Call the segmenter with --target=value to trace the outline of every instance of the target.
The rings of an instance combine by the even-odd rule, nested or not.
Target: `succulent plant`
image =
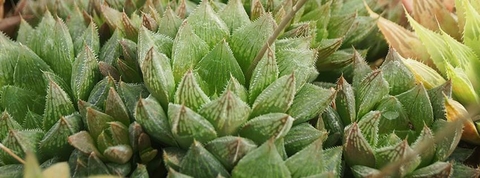
[[[158,9],[153,2],[148,1],[142,6],[135,6],[143,12],[132,10],[119,11],[120,7],[109,1],[109,5],[83,1],[78,4],[66,0],[57,6],[45,5],[53,14],[47,10],[34,29],[27,21],[22,21],[16,43],[2,36],[6,56],[4,61],[10,62],[12,67],[3,69],[7,74],[3,82],[2,103],[6,128],[1,131],[11,133],[22,128],[23,118],[31,129],[41,128],[48,131],[58,117],[60,122],[75,121],[74,129],[67,128],[62,135],[49,131],[47,135],[54,134],[54,138],[46,137],[62,144],[62,148],[42,148],[43,131],[37,130],[25,130],[40,135],[27,143],[34,143],[26,150],[19,150],[15,143],[1,142],[23,158],[25,151],[40,151],[36,154],[42,162],[53,157],[60,161],[68,160],[72,177],[80,177],[101,174],[111,174],[126,176],[133,172],[142,172],[146,166],[158,166],[159,154],[153,144],[159,144],[163,150],[163,161],[169,172],[194,176],[201,173],[208,177],[220,175],[245,177],[256,172],[250,170],[254,163],[264,166],[259,160],[270,164],[271,172],[282,176],[299,175],[341,175],[341,149],[337,147],[321,151],[326,132],[319,131],[306,122],[315,117],[325,109],[334,98],[335,90],[322,88],[308,83],[314,80],[318,74],[315,68],[316,52],[310,48],[310,38],[306,36],[285,36],[275,40],[282,31],[283,27],[277,27],[276,16],[262,10],[252,11],[249,17],[239,1],[231,1],[226,5],[204,1],[193,10],[189,10],[185,1],[180,2],[175,13],[170,7]],[[307,167],[300,166],[296,163],[311,158],[311,154],[326,160]],[[292,6],[290,10],[284,10],[286,17],[293,15],[301,5]],[[45,82],[35,82],[35,76],[45,75]],[[13,160],[2,164],[15,163],[12,157],[5,154],[3,158]],[[113,32],[110,38],[104,42],[103,38],[109,36],[107,32]],[[254,166],[260,174],[268,173]],[[24,94],[8,93],[26,90]],[[32,61],[19,60],[17,55]],[[32,110],[27,116],[21,111]],[[71,13],[65,21],[60,19]],[[314,31],[314,27],[308,27],[307,31]],[[43,116],[43,121],[39,122],[38,116]],[[257,54],[263,49],[265,54]]]
[[[401,57],[392,49],[380,68],[373,70],[367,65],[361,56],[357,52],[352,85],[341,77],[337,83],[337,96],[332,109],[327,109],[320,121],[327,129],[332,131],[327,141],[328,144],[342,142],[345,160],[352,171],[355,177],[384,176],[402,177],[431,176],[449,177],[453,174],[453,163],[445,161],[452,153],[460,140],[462,129],[462,122],[451,119],[463,117],[456,107],[452,106],[455,101],[451,97],[451,83],[447,82],[435,88],[428,90],[420,83],[416,83],[414,76],[403,62]],[[465,174],[461,176],[473,176]]]
[[[412,70],[418,80],[424,83],[429,87],[437,87],[440,81],[447,79],[451,81],[452,85],[452,90],[454,98],[464,105],[456,105],[459,110],[467,110],[464,108],[475,108],[479,105],[478,88],[478,68],[480,65],[478,57],[479,53],[476,46],[476,32],[479,28],[474,24],[478,24],[479,8],[477,1],[456,1],[455,5],[457,10],[455,15],[445,6],[442,6],[441,1],[437,0],[429,0],[427,1],[413,1],[410,8],[412,12],[412,16],[406,14],[415,32],[409,31],[385,19],[379,19],[378,25],[387,40],[393,47],[397,49],[401,55],[424,62],[427,66],[413,61],[407,62],[411,69],[417,69],[421,68],[426,70],[418,71]],[[464,140],[476,144],[480,144],[480,137],[478,133],[477,124],[472,121],[472,119],[468,119],[465,124]],[[432,20],[438,19],[440,23],[432,23]],[[468,109],[472,114],[478,111]],[[459,16],[456,20],[452,15]],[[371,16],[377,16],[373,12]],[[408,43],[410,47],[406,46]]]

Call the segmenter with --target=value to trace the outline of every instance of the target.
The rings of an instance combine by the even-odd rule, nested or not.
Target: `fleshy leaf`
[[[180,170],[180,166],[181,162],[186,154],[186,151],[177,147],[168,147],[163,149],[163,161],[165,165],[165,167],[169,169]]]
[[[158,26],[158,32],[162,34],[166,35],[172,38],[175,38],[176,34],[182,23],[182,19],[176,15],[169,5],[166,9],[167,10],[165,10],[162,18]]]
[[[99,56],[99,60],[104,62],[110,65],[112,65],[117,58],[120,57],[121,53],[121,46],[119,42],[122,39],[123,35],[119,30],[115,30],[109,40],[107,40],[100,50]]]
[[[240,160],[247,154],[251,151],[257,148],[257,145],[252,141],[248,139],[240,137],[228,136],[224,136],[226,137],[221,137],[211,141],[206,144],[205,148],[219,160],[227,170],[232,170],[238,162]]]
[[[287,75],[280,78],[271,84],[264,90],[259,95],[254,102],[252,108],[252,112],[250,117],[253,117],[268,113],[281,112],[285,112],[289,109],[293,102],[295,94],[295,74],[290,74],[292,75]]]
[[[140,124],[145,131],[150,134],[152,138],[168,145],[176,145],[176,141],[175,141],[171,131],[167,117],[164,111],[159,103],[152,97],[148,97],[147,99],[140,99],[137,104],[135,111],[135,117],[136,121]]]
[[[116,120],[112,117],[102,112],[97,110],[90,107],[87,110],[86,115],[86,119],[87,123],[86,123],[88,130],[92,137],[96,140],[96,139],[102,132],[102,131],[108,127],[108,122],[111,122]]]
[[[217,160],[214,155],[213,155],[205,149],[201,143],[194,141],[192,145],[188,150],[185,156],[182,160],[180,170],[181,173],[198,177],[210,177],[221,176],[228,177],[229,173],[223,166],[220,161]]]
[[[345,159],[347,163],[351,166],[357,165],[361,165],[370,167],[374,167],[376,164],[376,158],[372,148],[364,137],[359,128],[358,124],[354,122],[348,129],[345,134],[344,149]]]
[[[146,87],[155,98],[161,103],[163,107],[167,107],[168,103],[172,100],[175,88],[175,83],[170,63],[168,57],[163,54],[157,52],[154,48],[150,48],[142,66],[142,70],[144,81]]]
[[[29,110],[35,113],[43,113],[45,105],[45,97],[39,95],[32,91],[13,86],[4,86],[0,92],[3,95],[0,97],[1,103],[4,108],[17,122],[22,123],[26,114],[26,111]]]
[[[34,35],[31,36],[32,38],[27,44],[30,48],[44,60],[52,69],[56,73],[68,83],[70,83],[70,79],[72,70],[72,63],[74,60],[74,47],[72,39],[66,26],[60,18],[54,19],[54,17],[47,11],[44,15],[39,25],[35,30]]]
[[[306,147],[317,140],[325,140],[327,136],[327,133],[323,131],[320,131],[309,124],[307,123],[303,123],[292,127],[285,137],[284,138],[285,150],[288,155],[293,155]]]
[[[302,123],[309,120],[313,118],[325,110],[327,106],[331,104],[335,97],[335,90],[331,89],[326,89],[310,84],[305,84],[296,94],[291,107],[287,112],[290,115],[295,119],[294,124]]]
[[[358,127],[361,131],[361,132],[364,137],[369,143],[372,146],[376,146],[378,142],[379,122],[381,118],[381,112],[377,111],[370,111],[361,118],[358,122]]]
[[[140,30],[138,38],[139,38],[138,43],[137,49],[138,51],[138,62],[142,67],[144,61],[148,56],[150,52],[151,48],[153,48],[155,52],[162,53],[168,57],[172,56],[172,52],[173,40],[169,37],[162,34],[157,34],[153,33],[149,30],[144,27],[141,27]],[[167,61],[170,62],[170,60]]]
[[[85,131],[81,131],[68,137],[68,141],[70,145],[71,145],[81,152],[85,154],[89,154],[94,153],[99,156],[101,156],[101,155],[97,148],[93,139],[89,133]]]
[[[202,1],[195,11],[190,14],[186,20],[189,22],[194,32],[202,39],[212,48],[223,39],[229,35],[229,30],[227,26],[223,21],[214,11],[210,5],[209,1]]]
[[[234,55],[243,71],[246,72],[257,54],[273,32],[276,27],[275,21],[270,14],[265,14],[260,17],[252,23],[246,25],[239,28],[233,32],[229,40],[229,43]]]
[[[115,88],[110,88],[109,91],[106,101],[105,108],[105,114],[112,116],[117,121],[119,121],[126,126],[130,124],[130,121],[129,114],[126,107],[118,93],[113,89]]]
[[[38,142],[43,138],[44,134],[41,130],[26,130],[20,131],[14,130],[10,130],[7,136],[2,140],[2,144],[6,147],[10,149],[13,153],[17,155],[21,158],[24,157],[26,152],[30,152],[37,153],[38,151]],[[17,164],[18,161],[5,152],[3,150],[0,154],[0,159],[3,164]]]
[[[354,91],[352,87],[343,77],[338,78],[336,90],[335,105],[336,109],[339,115],[342,120],[343,124],[347,125],[355,121],[356,119],[356,111],[355,96]]]
[[[88,98],[88,102],[100,108],[104,108],[105,101],[108,95],[108,92],[111,87],[115,88],[115,81],[112,77],[108,76],[102,80],[95,84],[95,85],[91,91]]]
[[[228,1],[228,2],[224,9],[219,12],[220,17],[225,23],[228,27],[231,33],[235,30],[241,27],[250,23],[249,17],[247,13],[244,8],[241,0],[230,0],[232,1]]]
[[[50,81],[48,86],[46,100],[45,109],[43,117],[43,126],[42,128],[46,131],[50,129],[62,116],[64,116],[72,114],[75,110],[74,106],[67,93],[64,92],[57,84],[52,81]]]
[[[249,90],[249,101],[253,102],[263,90],[267,87],[277,79],[278,79],[278,75],[279,73],[277,63],[275,57],[274,49],[272,50],[271,48],[267,48],[266,54],[264,56],[259,62],[254,70],[250,79]]]
[[[175,81],[180,81],[182,77],[188,70],[193,68],[209,51],[209,47],[207,43],[194,33],[191,25],[186,21],[184,21],[178,32],[178,33],[173,43],[172,51],[173,51],[172,55],[172,59],[173,73]]]
[[[48,158],[57,156],[63,158],[68,157],[73,149],[67,142],[69,136],[75,133],[80,131],[83,127],[83,122],[82,124],[81,116],[77,114],[73,114],[68,116],[62,117],[53,125],[51,129],[49,129],[42,140],[39,144],[39,148],[42,154]]]
[[[190,70],[188,71],[187,71],[182,79],[178,85],[178,87],[174,97],[174,103],[184,105],[196,111],[201,108],[201,106],[210,101],[209,97],[208,97],[197,82],[198,81],[191,70]]]
[[[436,87],[437,87],[446,82],[446,80],[436,71],[430,67],[423,63],[412,59],[402,59],[403,63],[407,66],[410,71],[414,75],[416,82],[420,82],[424,85],[426,89],[430,89]]]
[[[282,113],[272,113],[259,116],[250,120],[240,129],[239,134],[243,137],[248,138],[254,141],[258,144],[261,144],[271,138],[275,138],[276,139],[284,137],[288,132],[292,126],[293,118],[286,114]]]
[[[225,87],[230,77],[235,77],[240,84],[245,84],[245,77],[230,48],[226,41],[222,40],[205,56],[198,62],[194,69],[198,74],[208,85],[209,90],[211,94],[216,94],[221,92]]]
[[[7,135],[10,130],[21,130],[22,128],[22,127],[18,122],[13,119],[7,111],[3,111],[0,120],[0,140],[3,140]]]
[[[389,86],[387,82],[383,77],[383,72],[380,70],[376,70],[367,75],[359,84],[355,89],[357,114],[357,118],[361,117],[371,110],[372,110],[375,105],[384,97],[389,94]]]
[[[381,117],[379,125],[379,131],[377,131],[381,134],[386,134],[390,133],[395,130],[409,130],[410,128],[409,123],[409,119],[404,107],[396,97],[392,96],[388,96],[381,100],[378,104],[376,108],[376,110],[380,111],[381,113]]]
[[[413,129],[420,132],[423,129],[424,125],[430,126],[434,122],[433,113],[433,109],[430,103],[429,97],[425,89],[421,83],[413,88],[401,94],[396,96],[397,98],[402,104],[413,126]]]
[[[409,154],[415,154],[415,151],[408,144],[406,140],[405,140],[393,146],[377,149],[376,154],[377,163],[376,167],[381,168],[393,162],[402,160],[406,158]],[[420,156],[416,155],[414,155],[412,158],[405,161],[403,163],[399,168],[398,166],[398,170],[395,170],[397,175],[402,177],[410,173],[417,168],[418,165],[420,164],[421,160]]]
[[[273,138],[260,146],[256,149],[250,152],[241,159],[235,167],[232,172],[232,178],[248,178],[257,176],[260,177],[290,177],[291,174],[288,168],[277,151]]]
[[[83,51],[85,47],[86,46],[87,46],[92,50],[94,54],[98,54],[100,50],[100,41],[97,28],[95,24],[95,23],[92,22],[83,32],[78,38],[73,39],[74,43],[75,55],[77,55]]]
[[[312,143],[305,148],[298,152],[294,155],[289,158],[285,161],[286,166],[288,167],[293,177],[307,177],[309,176],[323,173],[325,171],[326,163],[322,161],[317,160],[323,160],[323,150],[322,145],[323,139],[318,139]],[[305,165],[306,161],[310,163]]]
[[[182,148],[188,148],[192,144],[194,140],[205,143],[217,137],[217,133],[216,133],[214,128],[207,120],[197,113],[189,108],[183,105],[169,104],[168,112],[169,122],[171,126],[171,130],[174,137]]]
[[[76,99],[86,100],[90,93],[100,77],[100,74],[98,70],[99,66],[95,55],[90,47],[84,46],[83,50],[80,53],[75,60],[72,71],[71,84],[72,90],[74,93]]]
[[[415,86],[415,82],[414,77],[412,73],[403,63],[399,55],[394,49],[390,49],[389,53],[386,58],[384,63],[382,64],[381,69],[383,72],[385,80],[389,83],[390,93],[392,95],[396,95],[406,91]]]
[[[219,136],[228,135],[235,135],[240,127],[248,120],[251,109],[247,104],[228,90],[227,92],[217,99],[206,104],[199,109],[199,113],[207,119],[215,128]]]

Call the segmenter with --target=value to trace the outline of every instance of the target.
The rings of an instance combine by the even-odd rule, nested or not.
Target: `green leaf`
[[[231,34],[233,32],[237,29],[241,27],[250,23],[250,21],[249,17],[242,4],[242,0],[230,0],[232,1],[228,1],[228,2],[224,9],[223,9],[218,13],[220,17],[225,23],[228,27]]]
[[[312,143],[319,139],[323,141],[324,140],[325,140],[327,136],[327,132],[321,131],[315,128],[311,125],[307,123],[303,123],[292,127],[285,137],[284,140],[285,146],[285,150],[288,155],[293,155],[301,150],[305,148]]]
[[[192,145],[188,150],[186,154],[181,163],[180,172],[187,175],[191,175],[197,177],[214,177],[219,176],[230,177],[229,173],[217,159],[209,152],[205,149],[201,143],[194,141]]]
[[[359,52],[355,50],[354,52],[353,61],[353,73],[354,73],[353,77],[352,86],[356,88],[360,86],[362,84],[360,84],[369,74],[373,72],[373,71]]]
[[[167,10],[165,10],[162,18],[158,26],[158,32],[162,34],[166,35],[174,39],[182,23],[182,19],[176,15],[169,5],[166,9]]]
[[[84,46],[83,50],[79,54],[73,64],[71,83],[72,90],[74,94],[76,99],[86,100],[92,90],[99,79],[100,75],[98,68],[99,68],[97,60],[94,53],[90,47]]]
[[[168,147],[163,149],[163,161],[165,165],[165,167],[169,169],[180,170],[180,164],[186,154],[186,151],[177,147]]]
[[[456,172],[461,170],[456,170],[452,164],[453,163],[441,162],[436,162],[426,167],[421,168],[415,171],[411,174],[410,173],[410,177],[414,178],[419,177],[448,177],[452,176],[452,172]]]
[[[169,168],[169,172],[168,173],[167,178],[193,178],[193,177],[180,173],[171,168]]]
[[[68,116],[62,117],[51,127],[40,142],[39,145],[39,150],[41,150],[42,155],[48,158],[54,157],[59,156],[57,157],[63,158],[68,157],[73,149],[67,142],[69,136],[75,133],[80,131],[83,127],[81,116],[77,114],[73,114]]]
[[[152,97],[148,97],[147,99],[140,99],[137,104],[135,111],[135,119],[142,127],[146,132],[150,134],[152,138],[163,143],[170,145],[177,145],[171,132],[170,126],[167,117],[164,112],[160,104]]]
[[[319,138],[300,151],[294,155],[288,158],[285,162],[286,165],[289,169],[293,177],[305,177],[323,173],[325,171],[325,162],[323,162],[323,151],[322,145],[323,139]],[[311,164],[303,164],[307,162]],[[321,159],[322,161],[317,161]]]
[[[256,149],[250,152],[241,159],[232,171],[232,178],[239,178],[262,177],[282,177],[287,178],[292,176],[288,168],[277,151],[273,138],[260,146]]]
[[[86,119],[87,123],[86,124],[89,132],[95,140],[102,132],[102,131],[108,127],[108,122],[112,122],[116,119],[102,112],[97,110],[90,107],[87,110],[86,115]]]
[[[395,145],[378,149],[376,152],[375,156],[377,163],[375,168],[381,168],[391,163],[398,161],[402,161],[402,164],[394,170],[394,175],[400,176],[402,177],[407,175],[415,170],[419,164],[420,164],[421,160],[420,156],[416,155],[415,150],[412,149],[408,144],[406,140],[405,140]],[[412,158],[405,160],[410,154],[415,154]]]
[[[236,78],[239,83],[243,85],[245,82],[245,77],[230,48],[226,41],[222,40],[205,56],[201,59],[195,67],[194,71],[198,73],[198,74],[208,85],[209,90],[211,94],[216,94],[222,91],[231,77]],[[211,70],[215,68],[217,70]]]
[[[435,143],[434,136],[431,130],[426,126],[425,125],[423,129],[420,133],[416,140],[412,144],[412,146],[411,146],[413,150],[420,150],[421,147],[428,143]],[[421,158],[421,162],[419,166],[419,167],[423,167],[427,166],[432,163],[436,150],[436,146],[434,145],[430,145],[429,148],[421,152],[419,152],[419,154]]]
[[[175,82],[172,74],[172,70],[170,66],[169,59],[163,54],[157,52],[151,47],[142,66],[143,76],[145,85],[149,90],[161,103],[165,108],[173,96],[175,88]]]
[[[140,66],[144,65],[143,63],[146,59],[151,48],[153,48],[155,52],[162,53],[167,57],[171,57],[172,53],[172,48],[174,41],[169,37],[162,34],[158,34],[154,33],[142,26],[139,33],[138,39],[138,44],[137,48],[138,52],[138,62]],[[167,61],[170,62],[170,60]]]
[[[116,88],[115,87],[115,81],[112,77],[108,76],[106,77],[97,83],[95,85],[91,90],[90,94],[88,98],[88,102],[94,105],[99,108],[104,108],[106,97],[107,99],[109,89],[112,87]]]
[[[413,88],[401,94],[396,96],[397,98],[402,104],[414,128],[413,129],[419,132],[423,129],[424,125],[428,126],[432,125],[434,120],[433,115],[433,109],[430,103],[431,103],[427,93],[425,89],[421,83]]]
[[[290,109],[286,112],[290,115],[295,119],[294,124],[302,123],[311,119],[315,117],[325,110],[332,102],[335,97],[335,90],[331,89],[326,89],[310,84],[305,84],[296,94]]]
[[[229,39],[229,43],[234,55],[243,71],[246,72],[257,54],[273,32],[276,26],[275,22],[270,14],[265,14],[257,19],[252,23],[243,26],[234,31]]]
[[[87,131],[81,131],[79,132],[74,134],[68,137],[68,143],[84,154],[94,154],[103,158],[96,146],[95,142],[91,136]]]
[[[149,95],[148,91],[147,90],[143,84],[137,84],[127,83],[120,81],[118,85],[117,91],[121,97],[124,102],[126,107],[130,114],[131,117],[132,115],[133,117],[135,108],[139,99],[140,98],[144,98]]]
[[[290,74],[292,75],[287,75],[280,78],[271,84],[264,90],[260,94],[253,103],[251,117],[253,117],[268,113],[281,112],[285,112],[289,109],[293,102],[295,94],[295,74]]]
[[[50,81],[48,86],[46,100],[45,109],[43,117],[43,130],[47,131],[48,130],[63,116],[69,115],[73,113],[75,110],[74,106],[67,93],[64,92],[57,84],[52,81]]]
[[[214,11],[210,5],[209,1],[202,1],[198,7],[190,14],[186,20],[191,26],[195,34],[202,39],[212,48],[223,39],[229,35],[229,29],[225,23]]]
[[[1,116],[0,119],[0,140],[3,140],[7,135],[10,130],[21,130],[22,128],[22,127],[18,122],[13,119],[7,111],[3,111]]]
[[[273,137],[273,138],[278,139],[284,137],[289,131],[292,126],[293,118],[286,114],[282,113],[272,113],[259,116],[250,120],[240,129],[239,134],[243,137],[250,139],[254,141],[258,144],[262,144],[269,139]]]
[[[370,167],[375,167],[376,163],[376,158],[374,152],[372,148],[361,132],[358,124],[355,122],[347,128],[346,127],[344,142],[344,154],[346,162],[351,166],[358,165],[362,165]]]
[[[310,68],[308,67],[313,67],[317,59],[313,50],[307,49],[285,49],[281,50],[276,50],[275,56],[278,62],[278,66],[279,76],[288,75],[294,72],[297,80],[296,85],[297,90],[300,90],[302,86],[306,83],[309,78],[310,71],[306,69]]]
[[[361,131],[361,132],[364,137],[369,143],[372,146],[376,146],[378,142],[379,122],[381,118],[381,112],[377,111],[370,111],[361,118],[358,122],[358,127]]]
[[[56,19],[47,11],[44,15],[39,25],[35,30],[34,35],[31,35],[32,39],[28,41],[27,45],[47,63],[52,69],[56,73],[68,83],[70,83],[70,79],[72,70],[72,63],[74,60],[74,46],[70,35],[68,29],[61,19],[58,18]]]
[[[100,50],[99,56],[99,60],[111,65],[119,58],[122,53],[121,50],[121,46],[119,42],[122,39],[123,35],[119,30],[115,30],[109,40],[107,40]]]
[[[341,76],[337,81],[335,102],[336,110],[342,120],[343,124],[347,125],[355,121],[356,119],[356,111],[355,96],[354,91],[351,85]]]
[[[381,117],[379,125],[379,131],[377,131],[381,134],[386,134],[390,133],[395,130],[409,130],[410,128],[410,123],[408,115],[404,108],[404,107],[396,97],[392,96],[387,96],[379,102],[376,108],[376,110],[380,111],[381,113]]]
[[[357,14],[358,13],[354,12],[353,13],[337,15],[332,15],[329,21],[327,29],[328,29],[328,37],[329,39],[338,38],[343,36],[347,34],[347,33],[354,23],[356,18],[357,18]]]
[[[238,97],[243,101],[247,103],[248,103],[248,93],[246,89],[243,85],[239,83],[237,79],[232,76],[231,75],[230,79],[227,84],[225,88],[224,94],[225,93],[228,91],[230,91]]]
[[[181,104],[186,106],[194,110],[194,111],[198,111],[201,107],[203,105],[206,103],[211,102],[209,98],[205,93],[197,82],[196,78],[191,70],[187,71],[182,79],[178,85],[178,87],[174,97],[174,103],[177,104]]]
[[[204,143],[214,139],[218,136],[214,128],[207,120],[197,113],[184,105],[173,104],[169,104],[168,110],[168,114],[169,122],[171,126],[171,130],[174,137],[182,148],[188,148],[192,144],[194,140]]]
[[[200,110],[199,108],[199,113],[203,116],[214,126],[216,131],[219,136],[230,135],[235,135],[240,127],[248,120],[251,109],[248,105],[230,91],[226,91],[222,96],[215,100],[205,104]]]
[[[252,141],[248,139],[240,137],[228,136],[224,136],[226,137],[221,137],[211,141],[206,144],[205,147],[208,151],[220,161],[227,170],[231,171],[242,158],[251,151],[257,148],[257,145]]]
[[[267,49],[266,53],[263,57],[259,62],[253,71],[250,81],[249,88],[249,101],[253,102],[258,96],[261,92],[278,78],[279,71],[275,57],[274,49],[268,48]]]
[[[85,47],[86,46],[87,46],[92,50],[94,54],[98,54],[100,50],[100,41],[98,31],[96,25],[92,21],[89,25],[78,38],[73,38],[74,45],[75,55],[77,55],[83,51]]]
[[[172,59],[173,73],[175,81],[179,81],[182,77],[189,69],[193,69],[196,64],[208,53],[209,47],[207,43],[194,33],[193,28],[189,23],[191,22],[184,21],[178,32],[178,34],[173,43],[172,52],[173,50]]]
[[[383,77],[383,72],[379,69],[368,74],[359,84],[355,89],[356,102],[357,114],[357,118],[361,117],[373,109],[375,105],[389,93],[389,87],[387,81]]]
[[[2,140],[2,144],[6,147],[10,149],[13,153],[17,155],[21,158],[25,156],[25,153],[29,152],[38,153],[38,142],[43,138],[44,134],[41,130],[25,130],[19,131],[15,130],[11,130],[6,137]],[[19,162],[3,150],[0,154],[0,159],[3,164],[16,164]]]
[[[95,152],[91,152],[89,157],[88,158],[88,162],[87,167],[89,176],[90,175],[106,175],[110,174],[110,172],[106,166],[102,161],[99,156]]]
[[[127,126],[130,125],[130,119],[129,114],[126,107],[118,93],[113,89],[115,88],[110,88],[106,101],[105,106],[105,114],[112,116],[116,121],[120,121],[123,124]]]
[[[146,166],[142,164],[137,164],[137,168],[135,169],[131,175],[132,178],[149,178],[149,176],[148,171]]]
[[[404,92],[410,89],[415,86],[415,80],[413,75],[407,67],[403,63],[399,55],[394,49],[390,49],[389,53],[386,58],[385,61],[380,68],[383,72],[384,79],[389,83],[390,93],[392,95],[396,95]]]
[[[39,95],[34,92],[28,90],[13,86],[4,86],[1,90],[2,95],[1,100],[2,105],[6,111],[8,111],[15,120],[20,123],[24,123],[23,122],[27,109],[31,111],[38,114],[43,113],[45,105],[45,97]]]

